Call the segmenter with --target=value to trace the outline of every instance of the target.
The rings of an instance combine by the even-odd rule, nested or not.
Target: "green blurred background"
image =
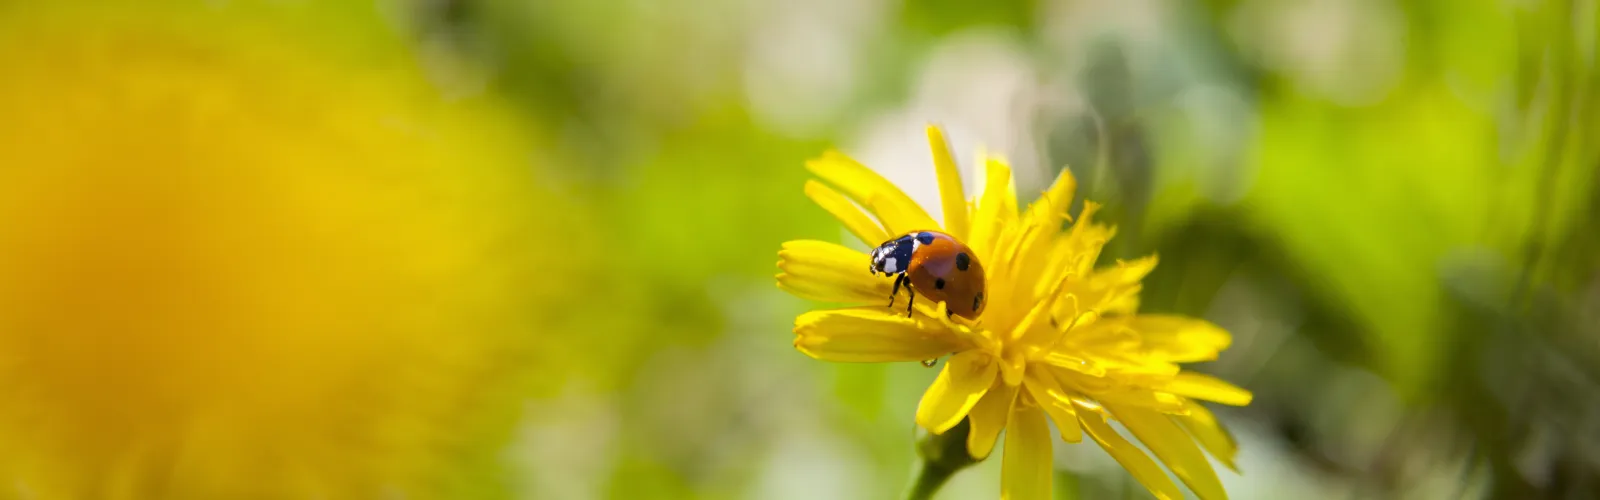
[[[1080,194],[1109,205],[1103,219],[1120,225],[1105,260],[1160,253],[1161,265],[1145,282],[1143,310],[1204,316],[1233,332],[1236,343],[1219,360],[1196,367],[1255,391],[1253,405],[1216,410],[1240,441],[1240,475],[1221,473],[1234,498],[1592,498],[1600,494],[1600,232],[1600,87],[1597,1],[1177,0],[969,2],[710,0],[691,2],[552,0],[385,0],[319,7],[295,2],[269,3],[297,21],[403,40],[407,56],[447,100],[495,97],[536,132],[537,182],[572,203],[585,245],[605,265],[562,279],[596,311],[555,316],[532,376],[495,464],[505,481],[485,496],[542,499],[873,499],[897,497],[913,470],[911,413],[934,371],[916,365],[845,365],[809,360],[790,346],[792,319],[812,305],[774,288],[776,250],[790,239],[850,240],[847,232],[803,196],[804,160],[836,146],[897,182],[927,207],[938,203],[923,124],[945,125],[965,170],[979,147],[1008,156],[1017,171],[1019,193],[1037,193],[1063,167],[1081,179]],[[1057,446],[1059,498],[1144,498],[1146,493],[1095,445]],[[999,492],[998,459],[958,475],[941,498],[992,498]],[[195,2],[204,9],[233,9],[229,2]]]
[[[576,476],[558,472],[537,487],[557,497],[887,498],[904,485],[910,466],[908,413],[932,372],[917,366],[849,366],[812,362],[787,349],[789,316],[805,307],[770,287],[772,250],[786,238],[849,239],[799,193],[802,160],[834,144],[908,188],[927,207],[937,199],[919,126],[928,121],[948,126],[962,160],[980,145],[1007,155],[1018,167],[1020,192],[1038,192],[1058,168],[1068,165],[1122,228],[1107,259],[1160,252],[1163,264],[1146,284],[1144,310],[1203,315],[1235,333],[1236,346],[1203,368],[1257,392],[1253,406],[1219,410],[1241,440],[1243,476],[1223,478],[1236,498],[1591,497],[1600,491],[1600,241],[1592,225],[1600,215],[1600,113],[1595,2],[1435,1],[1250,1],[806,2],[723,0],[668,7],[651,2],[523,2],[487,0],[435,3],[419,10],[418,39],[446,45],[481,69],[481,88],[507,93],[557,131],[576,165],[567,181],[597,198],[618,240],[640,242],[627,256],[644,328],[603,333],[617,350],[602,363],[568,374],[569,390],[544,404],[575,405],[595,414],[541,429],[589,429],[601,415],[609,439]],[[1062,497],[1145,496],[1092,445],[1059,448]],[[959,477],[948,498],[992,497],[997,463]],[[562,456],[562,445],[537,445],[546,460]]]

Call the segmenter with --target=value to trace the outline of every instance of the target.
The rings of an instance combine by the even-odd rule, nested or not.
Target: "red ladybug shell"
[[[917,293],[931,300],[946,302],[949,310],[953,314],[975,320],[985,307],[985,274],[982,266],[971,249],[950,235],[941,232],[920,231],[912,234],[928,233],[933,236],[932,243],[919,244],[913,253],[907,271],[911,285]]]

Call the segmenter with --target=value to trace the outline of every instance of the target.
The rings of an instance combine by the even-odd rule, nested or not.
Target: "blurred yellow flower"
[[[41,499],[232,498],[461,498],[504,495],[500,454],[530,383],[541,312],[557,306],[569,270],[582,267],[556,198],[537,189],[523,128],[479,103],[443,103],[395,49],[390,60],[362,58],[359,65],[327,55],[346,47],[308,45],[306,26],[282,27],[214,5],[191,11],[33,6],[0,10],[0,193],[0,483],[0,497]]]
[[[1003,460],[1002,499],[1051,499],[1052,457],[1046,414],[1067,442],[1078,442],[1085,432],[1159,498],[1182,498],[1182,493],[1161,468],[1109,424],[1117,420],[1202,499],[1227,497],[1202,448],[1231,468],[1236,444],[1198,399],[1233,405],[1249,404],[1250,392],[1204,374],[1182,371],[1177,363],[1211,360],[1231,343],[1228,333],[1205,321],[1186,317],[1137,313],[1140,280],[1157,264],[1153,256],[1095,270],[1094,263],[1115,229],[1092,222],[1097,205],[1086,202],[1080,218],[1066,227],[1076,181],[1065,169],[1040,199],[1019,213],[1010,167],[996,158],[985,159],[985,188],[974,204],[964,196],[960,175],[940,129],[927,128],[946,222],[941,226],[896,186],[848,157],[832,151],[806,165],[821,181],[807,181],[805,192],[870,247],[910,231],[940,229],[969,244],[986,268],[988,307],[976,321],[946,316],[944,303],[919,302],[912,317],[882,305],[891,294],[891,280],[868,274],[868,254],[823,241],[791,241],[780,252],[778,286],[796,295],[820,301],[869,305],[808,312],[796,318],[796,348],[815,359],[848,362],[923,361],[953,353],[915,411],[918,425],[939,434],[970,418],[967,451],[976,459],[988,456],[1003,429],[1008,429]]]

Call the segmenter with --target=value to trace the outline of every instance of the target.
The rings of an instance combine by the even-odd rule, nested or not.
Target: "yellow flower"
[[[980,460],[989,454],[1003,429],[1008,429],[1003,460],[1002,499],[1050,498],[1052,465],[1047,415],[1067,442],[1079,442],[1085,432],[1159,498],[1182,498],[1181,492],[1157,464],[1109,425],[1117,420],[1202,499],[1227,497],[1201,448],[1231,468],[1236,445],[1200,400],[1243,406],[1253,398],[1250,392],[1204,374],[1182,371],[1177,363],[1211,360],[1231,343],[1229,334],[1209,322],[1182,316],[1137,314],[1140,281],[1157,263],[1153,256],[1095,270],[1094,263],[1115,229],[1092,222],[1098,205],[1088,202],[1075,222],[1067,215],[1076,180],[1065,169],[1040,199],[1020,213],[1009,167],[1001,159],[986,158],[984,192],[973,203],[963,194],[962,180],[940,129],[928,129],[945,221],[942,227],[897,187],[849,157],[832,151],[806,165],[820,180],[807,181],[805,192],[870,247],[906,232],[939,228],[970,245],[985,267],[987,307],[977,320],[947,316],[945,303],[918,302],[913,316],[885,307],[892,280],[870,274],[868,254],[823,241],[790,241],[780,251],[779,287],[801,297],[858,306],[808,312],[796,318],[795,347],[813,358],[845,362],[923,361],[953,353],[915,411],[918,425],[939,434],[970,418],[967,452]]]
[[[352,40],[348,32],[316,35],[308,23],[272,23],[260,14],[278,6],[77,7],[51,2],[0,10],[0,201],[0,486],[0,497],[42,499],[471,498],[505,496],[500,456],[535,375],[541,327],[566,295],[567,269],[582,268],[584,252],[560,218],[568,209],[539,188],[528,158],[525,129],[483,104],[443,102],[408,63],[401,45]]]

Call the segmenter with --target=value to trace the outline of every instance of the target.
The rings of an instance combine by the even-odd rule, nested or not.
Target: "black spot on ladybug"
[[[945,286],[945,280],[941,278],[937,278],[934,284],[936,289],[943,289]]]
[[[929,245],[933,244],[934,240],[934,235],[929,232],[922,232],[916,235],[917,241],[924,245]]]
[[[964,252],[956,254],[956,266],[958,270],[963,271],[969,270],[970,262],[970,257]]]
[[[979,309],[982,303],[984,295],[981,292],[977,294],[974,297],[972,309],[975,310]]]

